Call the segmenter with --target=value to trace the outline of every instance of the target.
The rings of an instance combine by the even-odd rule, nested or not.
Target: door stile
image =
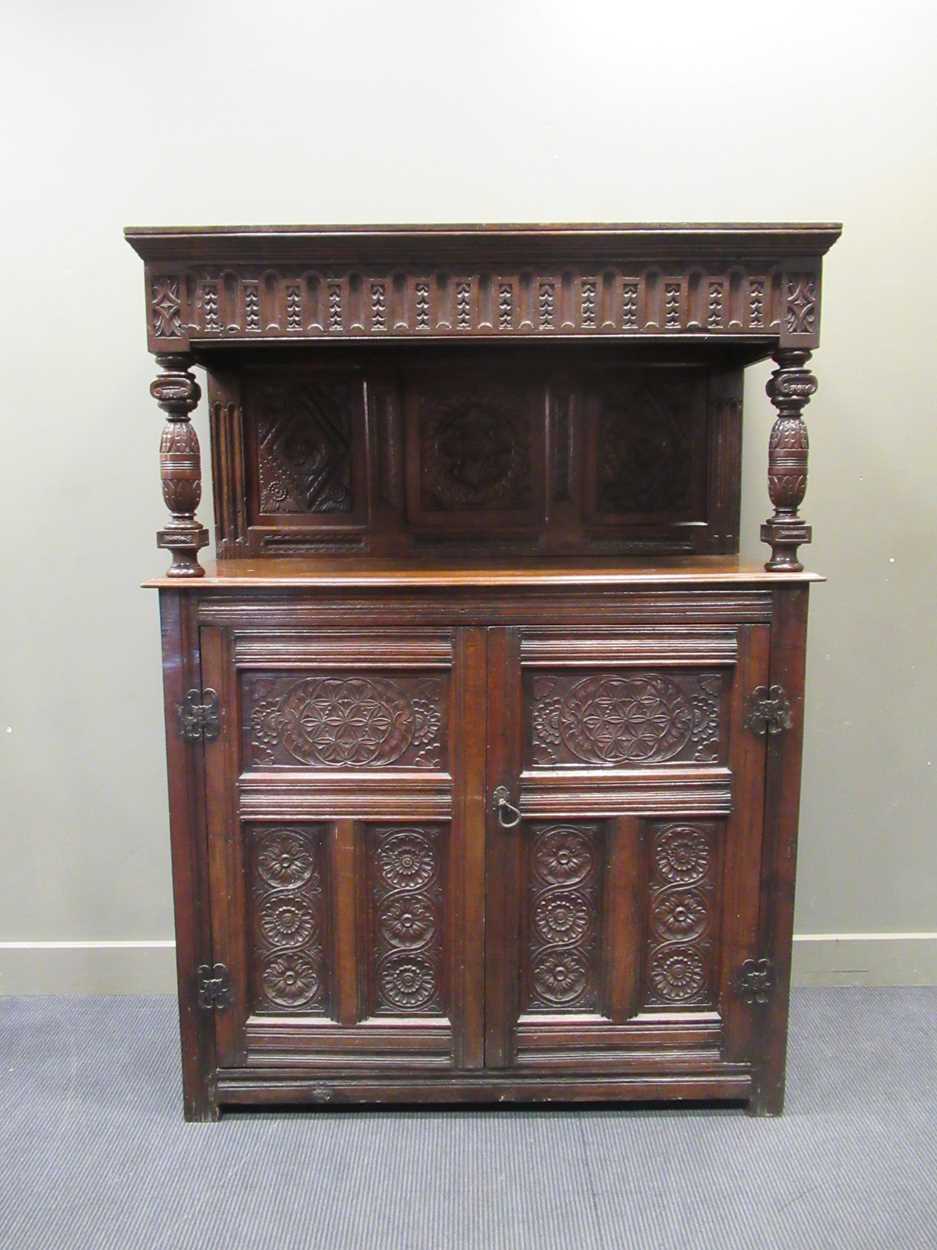
[[[720,994],[724,1022],[725,1058],[732,1060],[748,1060],[753,1052],[753,1009],[737,995],[735,981],[744,960],[758,957],[758,892],[755,886],[761,870],[764,825],[765,741],[745,726],[748,699],[755,688],[767,680],[771,628],[766,625],[740,626],[738,665],[730,696],[730,741],[729,762],[733,772],[733,804],[726,826],[723,871],[723,955]]]
[[[604,1012],[612,1024],[622,1024],[637,1014],[640,1004],[642,958],[645,942],[645,926],[642,890],[645,874],[641,824],[640,817],[617,817],[607,821],[608,852],[603,913],[607,919],[605,931],[608,950],[602,995]]]
[[[218,626],[204,626],[201,631],[203,685],[218,692],[221,711],[218,737],[205,745],[206,803],[209,873],[212,902],[212,934],[213,960],[225,964],[230,976],[230,1001],[224,1009],[214,1011],[218,1066],[233,1066],[245,1061],[243,1024],[247,1016],[250,991],[247,976],[247,928],[251,912],[241,868],[241,839],[238,806],[239,745],[240,709],[229,631]]]
[[[518,1007],[520,958],[518,917],[516,911],[521,892],[523,840],[518,829],[507,831],[501,828],[496,814],[492,809],[491,796],[497,786],[507,786],[515,807],[518,800],[517,787],[522,755],[522,702],[520,690],[520,630],[496,627],[488,629],[488,712],[487,731],[488,777],[486,819],[489,852],[486,901],[485,964],[485,1061],[488,1068],[510,1067],[513,1061],[513,1029]]]
[[[359,827],[351,819],[337,819],[332,823],[331,852],[331,867],[333,921],[334,1017],[341,1026],[355,1025],[360,1018],[360,1005],[363,988],[360,984],[359,970],[363,965],[358,953],[363,947],[361,928],[365,921],[365,912],[358,907],[359,884],[362,874],[359,853]]]
[[[189,689],[202,687],[199,634],[196,618],[197,599],[188,592],[160,590],[160,606],[173,889],[175,913],[176,953],[185,1119],[192,1121],[217,1120],[212,1078],[216,1062],[216,1044],[211,1014],[200,1007],[197,981],[199,964],[212,963],[211,895],[207,857],[203,745],[183,740],[178,731],[178,710]]]
[[[452,824],[450,866],[451,878],[451,949],[462,949],[463,957],[452,987],[452,1010],[454,1037],[454,1063],[457,1068],[477,1070],[484,1067],[485,1017],[486,743],[485,731],[488,701],[488,637],[484,628],[463,628],[456,632],[454,675],[453,679],[452,774],[456,784]]]

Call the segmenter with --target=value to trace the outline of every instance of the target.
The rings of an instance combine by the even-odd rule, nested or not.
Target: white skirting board
[[[0,941],[0,996],[34,994],[154,994],[175,992],[175,950],[173,940],[130,941]],[[809,986],[898,986],[937,985],[937,932],[916,933],[856,933],[795,935],[793,966],[794,984]]]

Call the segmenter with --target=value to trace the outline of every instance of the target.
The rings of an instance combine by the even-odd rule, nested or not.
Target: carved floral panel
[[[349,514],[355,510],[354,479],[355,440],[359,438],[358,397],[350,382],[324,379],[296,379],[288,381],[267,381],[250,388],[246,402],[255,429],[258,508],[261,514]]]
[[[372,933],[369,945],[371,1011],[375,1014],[407,1015],[444,1014],[443,958],[444,914],[444,871],[443,834],[437,826],[394,826],[372,828],[368,832],[368,878],[371,893]]]
[[[715,1002],[718,904],[717,893],[720,853],[715,826],[709,823],[680,821],[652,826],[649,839],[648,940],[645,977],[645,1005],[692,1006],[708,1005]]]
[[[256,1010],[266,1012],[326,1013],[329,997],[326,924],[327,920],[324,843],[326,832],[324,825],[272,825],[252,827],[249,834],[249,883],[252,917],[250,929],[253,1003]]]
[[[528,978],[527,1005],[530,1010],[556,1012],[597,1010],[599,1005],[599,949],[601,924],[600,905],[604,842],[599,824],[552,823],[530,827],[528,893]]]
[[[597,391],[592,400],[595,417],[595,463],[590,466],[589,505],[595,520],[604,521],[630,516],[703,518],[706,487],[706,405],[700,384],[690,375],[677,376],[671,371],[634,371]]]
[[[581,671],[526,672],[527,756],[534,767],[577,766],[623,768],[672,762],[715,763],[723,756],[724,730],[721,721],[722,676],[717,672],[629,669],[611,669],[585,674]]]
[[[420,411],[419,434],[421,506],[425,511],[521,511],[528,507],[532,489],[531,420],[523,409],[523,393],[512,395],[507,388],[480,385],[466,392],[452,394],[447,387],[446,397],[439,401],[424,396]]]
[[[447,682],[439,676],[351,671],[319,672],[303,674],[244,673],[242,680],[244,753],[247,766],[308,766],[328,769],[398,767],[437,769],[447,766]]]

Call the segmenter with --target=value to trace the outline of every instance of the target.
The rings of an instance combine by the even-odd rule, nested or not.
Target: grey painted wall
[[[38,3],[21,6],[4,52],[3,227],[4,438],[2,500],[13,538],[5,545],[0,730],[3,765],[0,991],[168,988],[171,978],[171,912],[155,596],[136,585],[165,564],[152,539],[163,514],[156,477],[160,417],[148,396],[141,264],[119,237],[122,225],[291,221],[844,220],[847,232],[828,260],[819,393],[808,411],[813,448],[806,514],[816,528],[810,563],[831,579],[814,593],[798,915],[798,974],[803,980],[937,981],[937,666],[934,653],[937,428],[931,374],[937,328],[934,11],[927,5],[812,4],[681,6],[523,2],[282,4]],[[746,417],[745,554],[761,559],[757,528],[767,509],[764,470],[770,415],[763,368],[751,370]]]

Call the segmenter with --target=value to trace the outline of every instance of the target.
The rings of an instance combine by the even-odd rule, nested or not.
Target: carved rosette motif
[[[601,826],[590,824],[551,824],[534,827],[530,846],[529,907],[529,965],[528,1008],[543,1011],[597,1010],[599,989],[596,965],[600,924],[599,907],[602,860]]]
[[[421,493],[424,506],[433,511],[518,510],[527,506],[532,484],[529,419],[513,411],[510,402],[498,391],[485,392],[482,386],[469,395],[454,397],[435,411],[423,415],[421,423]]]
[[[711,1002],[714,991],[712,965],[717,857],[714,829],[708,825],[681,822],[655,826],[651,834],[648,939],[646,982],[646,1003],[685,1006]]]
[[[443,907],[441,833],[437,828],[396,826],[374,829],[369,839],[370,871],[374,909],[373,976],[374,1011],[378,1014],[406,1015],[443,1013],[442,961]]]
[[[806,492],[809,442],[807,429],[802,416],[803,410],[817,389],[817,380],[807,366],[812,353],[804,349],[784,349],[774,353],[778,368],[773,372],[765,390],[778,413],[770,436],[768,475],[769,494],[775,511],[762,527],[761,538],[772,546],[772,555],[765,568],[775,571],[799,571],[802,567],[797,557],[798,547],[811,539],[811,529],[797,514]]]
[[[534,765],[581,764],[616,767],[662,763],[679,758],[707,764],[718,760],[720,747],[722,678],[717,674],[697,674],[679,679],[658,672],[623,670],[597,673],[579,678],[562,675],[538,675],[533,679],[529,721]]]
[[[329,768],[376,767],[400,764],[424,768],[440,768],[443,748],[443,685],[437,677],[420,678],[404,682],[379,675],[338,673],[297,679],[290,677],[268,680],[250,688],[248,732],[253,756],[262,764],[296,763]]]
[[[254,996],[257,1009],[265,1012],[297,1010],[319,1013],[324,1012],[327,991],[324,935],[325,911],[322,872],[322,827],[256,827],[251,840],[251,892],[253,911],[253,942]]]

